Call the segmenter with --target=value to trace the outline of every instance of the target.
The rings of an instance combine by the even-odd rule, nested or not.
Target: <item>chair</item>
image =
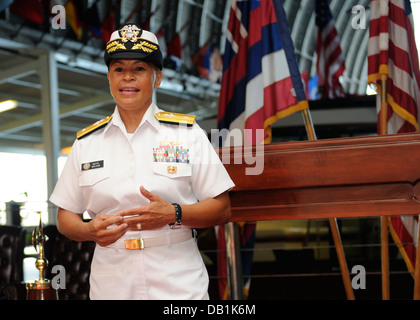
[[[25,296],[24,286],[22,285],[23,279],[23,264],[26,230],[19,226],[0,226],[0,300],[16,300],[24,298]]]
[[[69,239],[61,234],[54,225],[49,225],[44,228],[44,233],[48,238],[44,246],[45,256],[48,262],[46,278],[52,280],[59,274],[52,273],[52,268],[56,265],[60,265],[64,267],[66,278],[66,285],[65,289],[58,289],[59,300],[89,300],[89,287],[90,266],[92,259],[95,246],[95,242],[77,242]]]

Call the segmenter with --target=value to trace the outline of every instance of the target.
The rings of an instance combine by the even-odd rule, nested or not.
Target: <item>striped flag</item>
[[[414,272],[416,261],[416,253],[418,234],[418,216],[401,216],[399,217],[390,217],[389,221],[390,229],[391,234],[401,253],[407,266],[407,268],[412,274],[414,277]]]
[[[224,55],[223,68],[218,114],[218,129],[252,130],[252,136],[245,135],[243,143],[247,145],[257,145],[271,142],[271,125],[279,119],[308,108],[308,104],[302,78],[299,71],[285,11],[281,0],[232,0],[229,21],[226,36],[226,46]],[[241,223],[240,228],[241,263],[244,276],[244,288],[246,297],[249,284],[256,227],[256,223]],[[226,275],[226,266],[224,226],[218,228],[218,242],[219,254],[218,258],[219,284],[220,297],[224,300],[228,298]],[[264,135],[256,134],[256,130],[264,130]]]
[[[386,93],[387,107],[387,132],[391,134],[418,131],[418,116],[420,104],[420,80],[419,61],[415,41],[413,19],[409,0],[371,0],[371,11],[370,34],[368,52],[368,82],[375,87],[378,93],[377,109],[379,114],[380,109],[381,77],[387,79]],[[414,271],[416,252],[416,247],[418,224],[418,216],[390,217],[390,229],[394,240],[400,249],[409,270]],[[378,131],[381,126],[380,117],[378,117]]]
[[[387,78],[388,125],[388,133],[418,132],[418,111],[420,107],[420,78],[419,63],[414,34],[414,27],[412,17],[410,0],[371,0],[371,12],[370,33],[368,53],[368,82],[376,87],[378,94],[381,90],[380,83],[381,74]]]
[[[343,52],[340,45],[340,40],[329,5],[328,0],[316,0],[316,15],[317,37],[316,47],[317,59],[318,86],[320,94],[322,98],[329,98],[344,97],[344,90],[340,81],[340,77],[343,75],[345,68],[345,60]]]
[[[224,56],[224,62],[218,113],[218,129],[265,129],[265,136],[257,141],[256,137],[249,141],[245,141],[245,144],[271,143],[271,125],[279,119],[298,111],[308,108],[304,87],[298,67],[296,59],[285,12],[281,0],[232,0],[228,25],[226,46]]]

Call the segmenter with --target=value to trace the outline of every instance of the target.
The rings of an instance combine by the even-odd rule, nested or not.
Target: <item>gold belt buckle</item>
[[[142,238],[138,238],[140,239],[131,239],[125,240],[125,249],[128,250],[143,250],[144,248],[144,242]]]

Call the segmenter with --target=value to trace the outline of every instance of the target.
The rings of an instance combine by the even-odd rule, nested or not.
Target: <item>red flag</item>
[[[209,53],[210,49],[209,48],[209,44],[205,44],[204,46],[199,49],[198,53],[195,54],[192,58],[192,60],[201,77],[206,79],[209,75],[210,68],[209,63]]]
[[[419,128],[418,123],[418,116],[420,105],[420,76],[418,55],[415,42],[413,21],[410,0],[371,0],[371,16],[368,55],[368,82],[375,87],[378,93],[378,100],[377,107],[379,112],[381,107],[380,100],[381,87],[380,80],[382,76],[387,78],[386,96],[387,100],[387,132],[391,134],[407,132],[417,132]],[[418,216],[404,217],[394,217],[390,219],[390,230],[394,240],[400,249],[409,270],[414,271],[416,252],[416,247],[418,224]],[[378,132],[381,125],[379,116],[378,118]]]
[[[112,33],[116,30],[115,19],[114,13],[112,10],[103,21],[101,27],[101,36],[104,42],[106,43],[108,42],[110,38]]]
[[[209,61],[209,78],[210,82],[215,83],[216,83],[221,79],[222,75],[223,67],[223,63],[219,48],[218,47],[214,47],[210,52]]]
[[[181,42],[180,33],[177,33],[172,39],[172,40],[167,43],[167,56],[169,59],[173,64],[175,68],[177,68],[181,66],[183,62],[182,57],[182,47]]]
[[[178,32],[167,45],[167,54],[170,55],[174,56],[181,59],[182,51],[180,36]]]
[[[322,98],[329,98],[344,97],[344,91],[340,81],[340,79],[345,69],[345,62],[344,55],[341,48],[339,36],[334,24],[334,20],[328,4],[328,0],[316,0],[316,14],[317,36],[316,50],[317,54],[317,62],[318,84]]]
[[[9,7],[10,12],[34,23],[39,24],[43,24],[44,18],[44,5],[42,0],[15,0]]]

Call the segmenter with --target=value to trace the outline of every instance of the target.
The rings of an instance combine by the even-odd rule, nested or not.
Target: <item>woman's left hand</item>
[[[150,192],[141,185],[140,190],[141,194],[151,202],[145,206],[122,210],[116,214],[125,217],[124,222],[128,224],[130,230],[150,230],[160,228],[175,221],[175,210],[174,206],[165,201],[157,195]]]

